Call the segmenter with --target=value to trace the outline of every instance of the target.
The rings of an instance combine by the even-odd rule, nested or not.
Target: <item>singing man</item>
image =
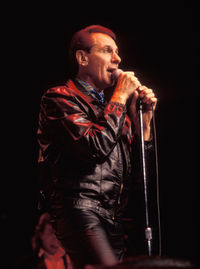
[[[143,127],[146,152],[152,150],[151,131],[152,107],[155,111],[157,100],[153,90],[141,84],[134,72],[121,72],[117,80],[114,75],[117,71],[121,60],[115,34],[108,28],[98,25],[91,25],[75,33],[71,40],[70,49],[71,67],[74,71],[74,76],[63,85],[48,89],[41,98],[41,107],[39,116],[38,139],[40,148],[39,155],[39,163],[41,171],[41,194],[51,215],[58,237],[66,251],[69,254],[75,268],[83,268],[88,264],[97,264],[112,265],[123,259],[125,250],[122,222],[122,218],[126,203],[131,176],[137,168],[133,162],[139,134],[140,136],[137,103],[138,98],[142,98],[143,104]],[[105,100],[106,91],[111,91],[109,100]]]

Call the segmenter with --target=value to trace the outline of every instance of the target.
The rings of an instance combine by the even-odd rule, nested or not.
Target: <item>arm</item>
[[[86,161],[96,160],[94,161],[102,161],[111,151],[116,144],[122,132],[125,120],[126,109],[124,105],[113,102],[109,102],[99,119],[97,119],[88,104],[87,104],[81,99],[72,94],[69,89],[63,94],[52,89],[46,93],[42,99],[41,106],[41,110],[39,124],[39,140],[44,144],[43,149],[45,149],[45,145],[53,144],[62,149],[75,155],[75,157]]]
[[[137,111],[136,104],[139,97],[142,99],[143,105],[143,126],[144,136],[144,140],[147,141],[151,139],[151,127],[152,113],[152,106],[154,111],[155,110],[157,102],[157,97],[156,99],[155,95],[152,90],[144,86],[140,86],[137,91],[135,91],[132,97],[132,98],[129,109],[129,113],[135,127],[135,133],[138,137],[140,134],[140,130],[138,113]]]
[[[155,95],[152,90],[144,86],[141,86],[141,84],[135,75],[134,72],[124,72],[120,74],[113,96],[111,97],[111,101],[113,101],[118,102],[123,104],[127,104],[128,99],[131,99],[130,105],[128,107],[128,112],[133,123],[135,128],[135,135],[139,135],[140,131],[139,124],[139,119],[137,109],[137,101],[139,97],[143,99],[142,100],[144,104],[143,118],[144,136],[144,140],[148,141],[151,137],[151,129],[150,125],[152,118],[152,103],[153,105],[153,110],[155,110],[157,102],[157,97],[156,99]]]

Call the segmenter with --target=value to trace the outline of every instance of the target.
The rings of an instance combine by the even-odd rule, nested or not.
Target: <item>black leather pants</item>
[[[75,268],[79,269],[84,268],[85,265],[90,264],[96,264],[111,265],[123,259],[125,248],[123,230],[121,225],[118,221],[114,221],[111,219],[106,219],[100,216],[96,213],[90,209],[70,209],[70,212],[63,212],[63,210],[56,210],[53,215],[57,217],[54,220],[54,226],[56,230],[59,239],[64,247],[71,258]]]

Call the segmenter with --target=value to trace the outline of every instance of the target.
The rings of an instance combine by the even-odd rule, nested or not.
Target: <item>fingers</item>
[[[141,84],[137,77],[136,77],[134,72],[127,72],[125,73],[127,77],[127,80],[128,78],[133,85],[135,89],[136,88],[137,88],[141,86]]]
[[[154,110],[157,103],[157,99],[155,95],[155,94],[152,89],[148,88],[145,86],[140,86],[138,89],[140,98],[142,99],[143,103],[144,103],[148,105],[149,105],[153,104]]]
[[[134,72],[122,72],[119,77],[114,93],[113,98],[113,100],[116,100],[120,99],[122,103],[126,103],[126,102],[131,95],[132,97],[132,104],[137,101],[139,95],[140,97],[146,105],[146,110],[152,110],[152,103],[153,105],[154,110],[155,108],[157,103],[157,99],[152,89],[148,88],[145,86],[141,85],[141,84],[137,77],[136,77]]]
[[[115,89],[114,94],[112,99],[115,100],[117,95],[117,99],[121,99],[121,102],[126,103],[126,102],[130,96],[136,92],[136,90],[141,84],[138,79],[135,75],[134,72],[124,72],[122,73],[121,73],[118,79],[117,84]]]
[[[137,87],[141,86],[141,84],[137,77],[136,77],[134,72],[123,72],[121,75],[122,80],[128,84],[128,85],[133,87],[133,89],[137,88]]]

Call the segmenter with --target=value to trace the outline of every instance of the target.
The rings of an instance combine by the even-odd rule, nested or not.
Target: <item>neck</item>
[[[79,72],[77,76],[77,78],[87,83],[93,87],[96,91],[101,91],[101,88],[100,90],[98,86],[97,88],[96,82],[95,84],[94,82],[89,75]]]

